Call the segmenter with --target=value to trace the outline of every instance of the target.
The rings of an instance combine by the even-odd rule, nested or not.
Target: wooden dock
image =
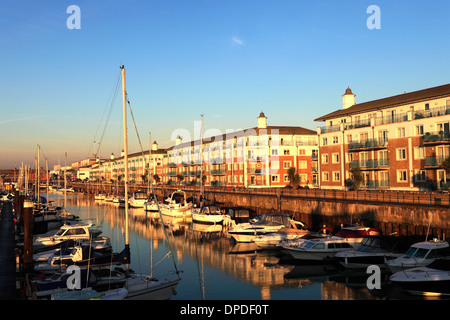
[[[16,286],[16,265],[14,249],[15,249],[14,222],[13,217],[12,202],[4,202],[1,207],[0,224],[0,300],[15,300],[19,299],[18,292]]]

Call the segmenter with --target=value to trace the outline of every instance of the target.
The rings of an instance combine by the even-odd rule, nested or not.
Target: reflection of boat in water
[[[228,253],[231,254],[249,254],[255,253],[261,250],[255,243],[251,242],[238,242],[230,249]]]
[[[222,231],[222,225],[209,225],[198,223],[193,222],[191,225],[192,230],[196,232],[207,233],[221,233]]]

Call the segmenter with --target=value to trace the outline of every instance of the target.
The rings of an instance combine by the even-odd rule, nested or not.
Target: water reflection
[[[182,279],[177,289],[178,293],[173,299],[259,299],[369,300],[398,299],[418,299],[387,283],[387,274],[382,274],[382,290],[368,290],[366,283],[369,275],[362,271],[343,270],[333,264],[301,263],[295,262],[277,250],[269,250],[259,251],[254,243],[235,243],[226,237],[221,226],[211,226],[180,222],[169,219],[164,219],[167,234],[179,268],[183,270]],[[153,223],[143,208],[129,208],[130,246],[132,251],[131,266],[134,270],[144,269],[153,271],[153,265],[157,264],[158,270],[173,270],[173,266],[167,254],[169,247],[165,239],[164,231],[160,223]],[[68,204],[70,211],[85,220],[93,220],[102,227],[104,236],[109,236],[115,250],[120,250],[123,242],[125,220],[124,209],[111,202],[95,201],[91,196],[68,196]]]

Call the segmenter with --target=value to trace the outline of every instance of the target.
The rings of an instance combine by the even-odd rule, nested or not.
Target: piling
[[[2,207],[0,219],[0,300],[13,300],[17,299],[16,280],[16,264],[14,251],[15,247],[14,224],[12,206],[12,202],[5,201]]]
[[[27,273],[31,272],[33,269],[33,210],[33,202],[25,200],[23,206],[24,231],[24,243],[23,254],[24,272]]]

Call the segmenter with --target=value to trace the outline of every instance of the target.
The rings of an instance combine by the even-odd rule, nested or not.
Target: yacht
[[[282,251],[286,253],[291,255],[294,259],[299,260],[318,261],[322,261],[331,260],[336,253],[342,251],[351,250],[354,248],[346,239],[330,237],[322,239],[319,238],[306,240],[298,244],[284,244],[282,247]]]
[[[280,213],[266,213],[261,215],[260,219],[256,222],[252,224],[248,223],[239,224],[234,228],[228,231],[228,235],[232,237],[237,242],[252,242],[252,240],[258,236],[270,233],[277,232],[281,229],[291,226],[291,218],[289,215]]]
[[[283,241],[289,241],[302,238],[306,235],[311,234],[311,233],[308,229],[305,224],[299,221],[291,220],[291,227],[282,227],[279,231],[258,236],[253,239],[253,241],[259,248],[266,249],[275,249],[278,244]]]
[[[198,208],[193,208],[191,209],[192,221],[199,224],[210,224],[214,225],[219,224],[221,225],[223,221],[223,215],[220,209],[217,205],[211,204],[209,205],[203,205],[202,207]]]
[[[424,267],[428,265],[436,259],[442,257],[450,255],[450,250],[448,241],[442,241],[437,239],[433,239],[428,241],[420,242],[413,244],[405,254],[392,260],[385,262],[390,271],[393,273],[406,269],[418,267]]]
[[[147,196],[145,192],[141,191],[135,191],[132,196],[128,201],[129,206],[135,208],[143,208],[145,203],[147,200]]]
[[[366,268],[371,265],[377,265],[381,267],[385,267],[386,262],[400,256],[401,254],[396,248],[400,238],[393,236],[369,236],[364,238],[356,249],[352,250],[339,252],[335,254],[334,259],[340,263],[345,268]]]
[[[160,206],[161,214],[165,216],[176,218],[181,218],[187,222],[190,222],[192,218],[191,213],[192,203],[187,201],[186,194],[184,191],[178,190],[173,192],[171,196],[164,201]]]

